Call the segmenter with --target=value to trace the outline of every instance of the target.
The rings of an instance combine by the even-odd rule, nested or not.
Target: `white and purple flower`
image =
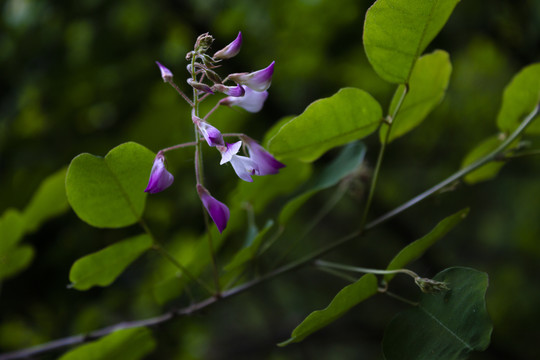
[[[238,73],[230,74],[227,78],[241,85],[245,85],[253,90],[261,92],[267,90],[270,86],[272,81],[272,77],[274,70],[275,60],[269,66],[263,69],[250,73]]]
[[[220,165],[230,162],[235,172],[238,176],[241,179],[248,182],[253,182],[251,176],[257,174],[258,170],[257,164],[250,158],[240,155],[236,155],[241,147],[242,143],[243,142],[239,141],[237,143],[231,144],[226,143],[226,146],[217,146],[218,150],[222,153],[222,157]]]
[[[220,105],[233,106],[237,106],[242,108],[249,112],[254,113],[259,112],[262,108],[268,96],[268,92],[266,90],[261,92],[253,90],[247,86],[242,85],[243,90],[245,91],[244,96],[237,97],[233,96],[229,96],[220,100],[219,103]]]
[[[248,149],[250,159],[254,161],[257,166],[257,170],[255,174],[260,176],[273,174],[277,174],[281,168],[285,167],[285,165],[277,160],[267,151],[260,145],[256,141],[249,137],[244,135],[242,138]]]

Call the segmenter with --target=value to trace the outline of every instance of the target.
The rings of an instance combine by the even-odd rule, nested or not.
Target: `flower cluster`
[[[278,161],[253,139],[244,134],[223,134],[208,121],[209,116],[220,106],[236,106],[253,113],[259,112],[266,101],[274,70],[274,62],[264,69],[249,73],[233,73],[222,79],[216,71],[221,61],[232,58],[240,52],[243,34],[239,33],[235,40],[212,56],[206,54],[215,39],[206,32],[198,37],[193,50],[186,55],[186,60],[191,62],[186,66],[190,76],[186,82],[193,88],[193,99],[188,98],[173,81],[173,73],[160,63],[156,62],[160,70],[163,81],[173,86],[192,107],[191,117],[196,133],[196,143],[176,145],[159,151],[154,161],[148,185],[144,192],[155,193],[165,190],[173,183],[174,177],[165,167],[165,152],[195,144],[195,163],[197,179],[196,189],[202,203],[221,233],[226,227],[230,214],[226,205],[214,198],[203,185],[200,150],[201,142],[205,141],[211,147],[215,147],[221,154],[221,165],[229,163],[241,180],[253,182],[252,176],[259,176],[277,174],[285,165]],[[199,104],[210,96],[220,92],[228,96],[218,101],[214,107],[203,117],[199,117]],[[229,137],[236,137],[239,141],[228,143],[223,139]],[[242,148],[245,155],[239,154]]]

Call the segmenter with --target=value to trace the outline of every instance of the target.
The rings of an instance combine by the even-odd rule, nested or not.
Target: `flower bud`
[[[160,63],[161,62],[156,61],[156,63],[158,66],[160,70],[161,74],[161,76],[164,82],[168,82],[172,80],[173,76],[172,72],[167,68]]]
[[[233,86],[228,87],[228,86],[223,85],[219,84],[215,84],[212,88],[214,90],[223,93],[232,97],[243,97],[245,93],[245,89],[241,85]]]
[[[213,57],[215,59],[227,59],[231,58],[235,56],[239,53],[241,47],[242,41],[242,35],[240,31],[238,35],[235,40],[222,49],[216,52]]]
[[[200,53],[205,53],[212,44],[214,40],[212,36],[208,33],[204,33],[199,36],[196,41],[194,48],[195,52]]]
[[[216,225],[220,233],[226,228],[230,215],[228,207],[210,195],[209,191],[200,184],[197,184],[197,192],[200,198],[203,205],[212,219]]]
[[[158,153],[154,160],[153,166],[151,172],[148,185],[144,191],[148,193],[157,193],[162,191],[169,187],[173,183],[174,179],[173,175],[169,173],[165,167],[164,163],[165,159],[162,153]]]
[[[214,93],[211,88],[207,85],[206,84],[194,81],[192,78],[188,78],[187,81],[187,83],[195,89],[206,93],[213,94],[215,94]]]
[[[206,122],[196,116],[192,116],[192,119],[207,142],[209,146],[213,147],[214,146],[224,146],[225,144],[222,135],[218,129]]]

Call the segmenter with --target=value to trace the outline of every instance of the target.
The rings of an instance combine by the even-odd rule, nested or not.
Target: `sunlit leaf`
[[[444,26],[459,0],[378,0],[368,11],[365,18],[363,38],[366,55],[377,74],[389,82],[402,84],[408,83],[416,60]]]
[[[481,142],[467,154],[462,163],[461,167],[464,168],[487,155],[499,147],[504,139],[497,135],[490,137]],[[464,179],[467,183],[472,184],[491,179],[495,177],[504,165],[504,161],[491,161],[466,175]],[[509,147],[509,149],[516,146],[520,139],[516,139]]]
[[[393,121],[389,141],[391,141],[405,134],[420,124],[442,99],[446,91],[452,69],[448,53],[442,50],[438,50],[431,53],[420,57],[414,66],[409,83],[408,92],[396,117]],[[397,90],[392,100],[389,113],[393,114],[405,88],[405,85],[400,85]],[[388,130],[388,126],[386,125],[381,127],[380,134],[381,141],[384,139]]]
[[[303,192],[291,200],[284,206],[279,216],[279,223],[283,225],[288,221],[304,202],[308,200],[311,196],[320,191],[336,185],[344,178],[352,173],[360,167],[365,157],[366,148],[364,143],[357,141],[349,144],[344,147],[338,157],[334,160],[319,173],[311,178],[301,191]]]
[[[135,260],[152,246],[152,240],[148,235],[144,234],[135,237],[129,238],[109,246],[97,252],[88,255],[76,261],[71,268],[69,277],[73,287],[79,290],[86,290],[94,286],[108,286]]]
[[[486,310],[485,295],[488,284],[488,275],[473,269],[463,268],[452,268],[442,271],[433,280],[446,282],[451,290],[437,294],[422,294],[420,302],[418,306],[397,315],[387,327],[383,340],[383,351],[386,360],[409,360],[464,359],[473,351],[482,351],[489,345],[492,326]]]
[[[502,105],[497,118],[497,124],[500,130],[506,133],[509,133],[516,129],[521,122],[528,114],[532,112],[534,108],[540,104],[540,63],[535,63],[524,68],[514,77],[504,90],[503,96]],[[526,133],[540,134],[540,123],[537,118],[533,124],[526,129]]]
[[[146,197],[144,190],[147,185],[155,154],[141,145],[132,142],[128,142],[114,148],[104,158],[85,153],[74,158],[69,167],[66,178],[66,191],[68,200],[75,213],[83,220],[94,227],[112,228],[123,227],[133,224],[139,220],[144,209]]]
[[[26,232],[31,232],[36,230],[43,222],[64,212],[69,208],[66,196],[65,184],[66,170],[68,169],[64,168],[44,179],[40,186],[33,196],[30,202],[26,207],[23,212],[24,219],[26,224]]]
[[[411,243],[404,248],[392,259],[387,268],[387,270],[392,270],[401,269],[411,262],[421,257],[429,247],[430,247],[437,241],[445,235],[458,224],[467,216],[470,209],[466,208],[444,219],[437,224],[433,230],[421,238]],[[396,275],[394,274],[385,274],[384,279],[387,283]]]
[[[14,209],[7,209],[0,218],[0,254],[16,245],[22,238],[24,234],[25,230],[25,223],[23,217],[20,212]]]
[[[116,331],[94,342],[80,346],[64,354],[59,360],[120,360],[134,360],[141,359],[148,354],[155,348],[156,344],[150,331],[144,327]]]
[[[258,233],[253,240],[252,243],[238,251],[234,257],[224,268],[225,270],[229,271],[240,266],[246,262],[252,260],[256,256],[259,249],[265,236],[270,229],[273,225],[273,221],[269,220],[266,224],[264,228],[260,231]]]
[[[342,316],[349,310],[356,305],[377,293],[377,280],[375,276],[371,274],[366,274],[354,283],[347,286],[340,290],[331,302],[325,309],[312,312],[304,321],[293,330],[290,339],[279,344],[279,346],[284,346],[292,343],[301,341],[311,334],[328,325]]]
[[[272,153],[279,158],[295,158],[303,161],[310,162],[315,160],[330,149],[364,137],[376,130],[382,117],[382,110],[379,104],[373,97],[363,90],[352,88],[345,88],[328,98],[320,99],[309,105],[303,113],[286,123],[269,142],[269,148]]]
[[[0,252],[0,280],[10,277],[21,271],[27,267],[31,262],[34,256],[34,250],[31,246],[25,245],[15,246]]]

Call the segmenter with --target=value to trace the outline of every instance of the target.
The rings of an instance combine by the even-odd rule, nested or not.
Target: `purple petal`
[[[238,35],[235,40],[222,49],[218,51],[213,55],[214,59],[227,59],[231,58],[235,56],[239,53],[241,47],[242,41],[242,35],[239,31]]]
[[[245,85],[254,90],[261,92],[266,90],[270,87],[274,70],[275,60],[269,66],[264,69],[260,70],[250,73],[237,73],[229,75],[228,78],[238,84]]]
[[[211,86],[206,85],[206,84],[194,81],[192,78],[188,78],[187,81],[187,83],[195,89],[206,93],[213,94],[215,94],[214,93],[210,87]]]
[[[228,86],[230,87],[220,84],[215,84],[213,87],[214,90],[223,93],[232,97],[240,97],[244,96],[245,92],[245,88],[240,85],[232,86]]]
[[[277,160],[268,152],[254,140],[246,136],[242,137],[248,148],[249,154],[251,159],[256,163],[258,170],[256,173],[256,175],[264,176],[263,175],[277,174],[281,168],[285,167],[285,165]]]
[[[260,91],[255,91],[245,85],[241,85],[245,92],[244,96],[237,97],[229,96],[219,101],[220,105],[234,106],[238,106],[250,112],[254,113],[259,112],[262,108],[268,96],[268,92],[266,91],[258,92]]]
[[[218,129],[206,122],[198,118],[194,118],[193,120],[197,126],[199,130],[207,142],[209,146],[224,146],[225,144],[222,135]]]
[[[222,157],[221,162],[220,160],[220,165],[223,165],[225,163],[230,161],[235,154],[237,154],[243,142],[239,141],[233,144],[226,143],[226,146],[221,147],[217,148],[220,150]]]
[[[162,191],[169,187],[173,183],[174,179],[173,175],[168,172],[165,167],[164,162],[164,156],[158,153],[154,161],[149,180],[148,187],[143,191],[150,193],[157,193]]]
[[[241,179],[248,182],[253,182],[251,176],[256,174],[258,170],[257,165],[253,160],[247,157],[235,155],[231,158],[230,162],[235,172],[238,176]]]
[[[228,207],[210,195],[209,191],[200,184],[197,184],[197,191],[203,205],[216,225],[220,233],[226,228],[230,215]]]
[[[164,82],[167,82],[171,80],[173,76],[172,72],[167,68],[160,63],[161,62],[156,61],[156,63],[158,66],[160,70],[161,74],[161,76]]]

